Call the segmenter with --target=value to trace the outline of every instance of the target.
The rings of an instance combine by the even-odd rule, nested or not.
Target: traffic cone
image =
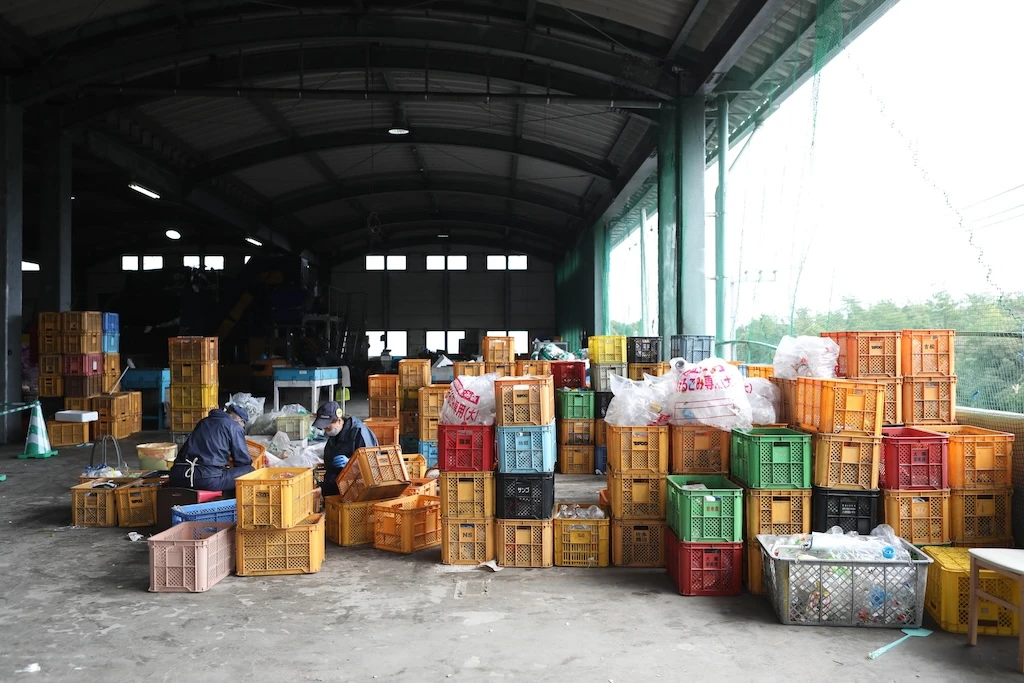
[[[32,408],[25,449],[25,453],[18,455],[18,459],[41,458],[48,458],[57,454],[56,450],[51,449],[43,415],[40,404],[36,402]]]

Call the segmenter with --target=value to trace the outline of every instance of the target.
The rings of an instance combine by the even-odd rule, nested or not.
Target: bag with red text
[[[723,359],[711,357],[696,364],[686,364],[679,374],[674,393],[669,398],[666,411],[672,424],[681,425],[701,424],[725,430],[751,427],[753,423],[750,401],[747,394],[745,378],[741,375],[737,367],[726,363]]]
[[[496,418],[495,381],[497,374],[491,373],[479,377],[467,376],[458,376],[453,380],[440,413],[441,424],[466,425],[493,425]]]

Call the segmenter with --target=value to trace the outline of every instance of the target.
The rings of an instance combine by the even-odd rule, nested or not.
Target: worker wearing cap
[[[336,495],[339,493],[336,481],[337,477],[348,463],[349,458],[360,448],[377,446],[378,442],[373,432],[358,418],[351,416],[346,417],[340,405],[334,401],[328,401],[319,407],[313,426],[324,431],[328,438],[324,449],[325,477],[321,489],[324,496]]]
[[[170,472],[170,484],[175,487],[217,491],[235,491],[235,478],[254,471],[245,438],[244,424],[248,421],[248,411],[236,404],[230,404],[224,409],[212,409],[208,416],[197,423],[194,429],[180,449]]]

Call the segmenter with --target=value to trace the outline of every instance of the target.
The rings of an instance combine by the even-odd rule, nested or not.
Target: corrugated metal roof
[[[593,180],[592,176],[573,170],[541,161],[533,158],[524,157],[519,160],[519,178],[525,181],[544,184],[550,188],[578,196],[582,196]]]
[[[292,191],[323,183],[323,178],[310,164],[303,156],[294,156],[239,171],[234,174],[239,180],[246,183],[262,194],[270,198],[274,198]]]
[[[444,145],[417,145],[425,166],[428,171],[480,174],[495,176],[508,176],[510,155],[505,152],[465,147],[456,147]]]
[[[524,108],[523,138],[556,145],[593,158],[604,158],[610,147],[611,142],[617,138],[624,125],[627,118],[625,114],[594,106],[574,106],[543,104],[538,105],[530,104]]]
[[[380,145],[370,145],[323,151],[319,153],[323,160],[339,178],[372,177],[379,174],[404,173],[415,174],[418,170],[408,144],[396,143]]]
[[[162,4],[162,0],[104,0],[100,3],[96,0],[7,0],[0,8],[0,12],[7,21],[27,34],[34,37],[74,27],[87,21],[93,21],[131,11]]]
[[[248,143],[264,134],[273,133],[273,128],[248,100],[241,99],[173,97],[141,106],[140,111],[159,123],[201,153],[227,148],[241,141]]]
[[[540,2],[573,11],[589,14],[607,19],[663,37],[673,39],[697,0],[540,0]],[[581,22],[581,31],[585,33],[588,27]]]
[[[311,226],[325,226],[333,223],[338,224],[350,222],[365,217],[363,213],[354,207],[350,200],[341,200],[318,205],[295,213],[296,218]]]

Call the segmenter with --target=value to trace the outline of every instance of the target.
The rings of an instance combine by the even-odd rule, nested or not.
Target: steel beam
[[[2,101],[0,96],[0,242],[4,252],[0,260],[0,281],[3,285],[3,296],[0,302],[0,344],[4,357],[0,362],[0,384],[3,402],[18,402],[22,400],[21,381],[21,339],[23,323],[23,282],[21,264],[23,253],[23,115],[20,107]],[[0,443],[9,444],[21,439],[21,414],[13,413],[0,418]],[[0,90],[4,89],[4,79],[0,79]]]
[[[437,128],[419,128],[404,136],[393,136],[382,130],[339,131],[309,135],[294,139],[283,139],[224,156],[194,170],[190,179],[194,186],[220,176],[288,157],[313,151],[377,145],[411,144],[418,145],[442,145],[475,148],[528,156],[602,178],[611,179],[617,175],[617,169],[605,161],[586,157],[555,146],[528,140],[515,140],[509,136],[477,131]]]
[[[716,320],[715,331],[716,339],[723,340],[730,338],[725,327],[726,283],[725,263],[726,195],[728,171],[729,131],[728,95],[718,95],[718,132],[719,138],[718,161],[718,188],[716,194],[715,231],[715,287],[716,299],[715,308]]]
[[[539,243],[545,243],[557,248],[568,248],[569,244],[568,235],[560,234],[548,225],[531,222],[515,216],[509,216],[503,212],[459,211],[434,212],[427,210],[409,211],[382,214],[381,229],[385,233],[392,229],[400,231],[412,227],[437,226],[443,228],[456,225],[495,229],[497,234],[504,235],[506,231],[510,234],[520,234]],[[312,233],[312,237],[317,240],[333,240],[347,238],[362,232],[368,232],[366,220],[362,219],[339,224],[333,223],[315,228]]]
[[[70,134],[62,129],[59,117],[53,115],[44,117],[42,141],[42,156],[40,204],[40,232],[41,236],[40,265],[40,303],[43,310],[52,311],[70,311],[72,306],[72,143]]]
[[[602,44],[588,43],[565,34],[526,31],[522,24],[487,23],[478,15],[439,15],[384,14],[359,16],[304,14],[268,17],[243,17],[234,21],[197,22],[186,31],[172,30],[151,32],[117,41],[101,42],[92,50],[81,50],[52,64],[41,66],[17,84],[16,97],[24,103],[32,103],[91,84],[113,79],[126,80],[149,71],[210,55],[241,50],[254,52],[290,43],[321,47],[374,44],[389,47],[426,46],[463,53],[467,60],[483,54],[508,59],[528,59],[551,69],[601,80],[644,95],[664,96],[676,88],[673,76],[641,54],[624,51],[611,52]],[[529,52],[523,52],[524,36],[529,35]]]
[[[710,0],[697,0],[678,32],[665,56],[665,60],[669,61],[673,60],[688,38],[703,13],[710,3]]]
[[[678,187],[679,207],[680,250],[678,259],[680,295],[678,299],[680,306],[681,332],[685,334],[705,335],[709,326],[706,315],[706,292],[707,282],[705,262],[705,206],[704,202],[705,156],[705,137],[704,133],[705,99],[702,95],[679,100],[678,140],[679,158]]]
[[[177,172],[156,163],[108,136],[96,131],[83,129],[76,132],[74,136],[75,143],[92,155],[125,170],[133,180],[159,193],[163,197],[179,200],[196,209],[239,230],[242,236],[251,236],[270,246],[295,253],[299,251],[291,243],[289,239],[259,219],[211,192],[201,188],[186,189],[181,182]]]
[[[713,91],[718,84],[728,73],[756,39],[768,28],[780,10],[784,7],[786,0],[741,0],[705,51],[697,71],[695,94],[706,95]]]
[[[484,175],[440,174],[430,173],[429,182],[421,177],[413,177],[407,174],[388,174],[367,177],[356,183],[330,183],[311,188],[305,188],[282,197],[273,205],[274,215],[288,215],[327,203],[418,192],[437,194],[461,194],[492,197],[536,206],[580,219],[578,198],[563,192],[554,193],[535,183],[520,183],[511,191],[505,187],[507,180]]]
[[[663,339],[663,348],[671,349],[671,336],[679,333],[678,307],[677,302],[679,283],[677,263],[678,236],[677,213],[678,195],[677,110],[673,108],[662,112],[657,149],[658,229],[659,334]]]
[[[221,85],[237,84],[243,77],[249,82],[256,83],[302,72],[306,76],[365,70],[369,50],[370,68],[377,70],[425,71],[428,63],[427,51],[408,47],[377,48],[362,46],[349,46],[334,48],[303,46],[302,49],[290,48],[247,54],[241,59],[236,55],[223,58],[211,58],[201,62],[177,67],[170,63],[156,73],[128,80],[124,84],[141,88],[135,95],[124,94],[102,96],[97,94],[78,100],[67,106],[65,121],[82,122],[116,109],[166,97],[174,89],[203,88]],[[457,73],[541,88],[557,95],[572,94],[596,100],[606,100],[615,95],[634,97],[641,94],[631,88],[609,93],[609,84],[604,80],[549,69],[530,62],[476,55],[471,60],[455,51],[432,48],[429,53],[429,66],[432,73]],[[643,117],[653,113],[634,109],[630,115]],[[143,94],[147,88],[152,89],[153,95]],[[666,101],[670,98],[657,96]]]

